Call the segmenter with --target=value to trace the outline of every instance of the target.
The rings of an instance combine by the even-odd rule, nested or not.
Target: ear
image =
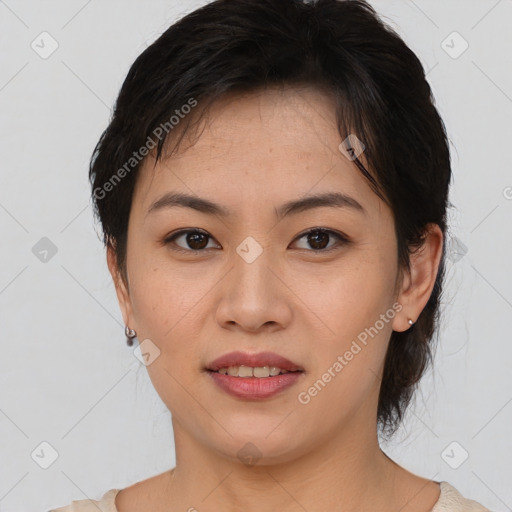
[[[122,277],[121,272],[118,266],[117,259],[113,246],[109,243],[107,247],[107,264],[114,283],[117,297],[125,325],[136,330],[134,323],[131,300],[127,286]]]
[[[414,253],[410,257],[410,271],[404,276],[400,293],[397,300],[403,307],[401,313],[395,316],[393,323],[393,330],[399,332],[407,331],[410,327],[408,322],[409,318],[415,322],[426,305],[431,295],[436,279],[442,255],[443,243],[443,234],[439,226],[432,222],[428,227],[428,231],[426,235],[422,246]]]

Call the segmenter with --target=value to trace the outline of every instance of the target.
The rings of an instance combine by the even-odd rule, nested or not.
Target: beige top
[[[444,481],[440,483],[441,494],[439,499],[430,512],[491,512],[491,511],[475,501],[464,498],[457,490],[448,483]],[[115,498],[119,490],[113,489],[106,492],[99,501],[93,500],[85,500],[73,501],[71,505],[51,510],[48,512],[98,512],[98,510],[102,512],[118,512],[115,503]]]

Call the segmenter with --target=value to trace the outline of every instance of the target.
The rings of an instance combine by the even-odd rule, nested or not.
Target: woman
[[[96,212],[103,229],[109,267],[125,323],[128,345],[139,339],[141,357],[158,394],[171,412],[176,451],[176,468],[125,488],[108,490],[99,501],[80,501],[56,511],[83,510],[135,511],[324,510],[403,512],[488,510],[460,494],[452,485],[416,476],[390,459],[379,447],[378,432],[389,437],[397,430],[417,383],[431,359],[431,344],[439,319],[445,257],[446,213],[451,172],[447,137],[419,59],[364,1],[216,0],[174,24],[136,59],[121,89],[112,120],[95,149],[90,174]]]

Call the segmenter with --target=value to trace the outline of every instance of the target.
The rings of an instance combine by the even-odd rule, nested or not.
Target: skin
[[[433,289],[441,256],[443,237],[438,225],[433,225],[422,249],[411,258],[411,274],[405,274],[396,294],[399,272],[392,211],[374,193],[353,162],[341,155],[331,99],[307,86],[227,97],[215,103],[203,131],[173,155],[155,165],[151,155],[144,161],[135,190],[128,228],[127,259],[128,286],[121,278],[112,248],[107,249],[107,260],[126,325],[136,330],[138,340],[151,339],[161,353],[147,368],[154,387],[172,414],[176,454],[176,468],[121,490],[115,501],[119,512],[151,510],[245,511],[278,510],[287,512],[319,510],[428,512],[440,496],[439,484],[410,473],[387,457],[379,447],[376,426],[378,394],[385,355],[391,333],[409,329],[408,319],[417,320]],[[258,402],[231,397],[215,385],[203,368],[212,360],[232,350],[276,352],[306,368],[299,383],[271,398]],[[300,404],[296,396],[314,384],[351,345],[352,341],[397,302],[403,307],[308,404]],[[364,206],[366,215],[347,208],[320,207],[277,220],[274,210],[284,203],[309,194],[334,191],[348,194]],[[224,218],[181,207],[163,209],[147,214],[149,207],[167,191],[186,192],[215,202],[229,209],[232,215]],[[303,232],[316,226],[343,233],[352,241],[329,252],[315,254]],[[171,233],[184,228],[205,230],[210,236],[194,246],[183,236],[165,246],[162,241]],[[248,235],[262,245],[263,253],[249,265],[235,250]],[[245,465],[236,453],[250,441],[262,454],[256,465]],[[338,240],[333,235],[325,243],[334,248]],[[202,252],[192,250],[202,243]]]

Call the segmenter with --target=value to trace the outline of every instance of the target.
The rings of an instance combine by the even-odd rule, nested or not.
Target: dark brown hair
[[[128,284],[126,269],[127,226],[137,174],[147,149],[155,147],[156,160],[160,159],[166,141],[188,133],[193,118],[200,117],[215,100],[230,93],[263,90],[267,87],[283,87],[301,84],[316,87],[333,97],[341,141],[352,133],[365,144],[364,158],[367,166],[358,158],[353,160],[376,194],[390,206],[394,216],[400,269],[409,270],[411,252],[421,247],[429,223],[436,223],[446,235],[446,213],[451,172],[449,148],[444,124],[434,105],[434,99],[420,61],[395,31],[381,20],[371,6],[363,0],[216,0],[189,14],[171,26],[134,61],[120,90],[109,125],[101,136],[92,156],[89,175],[92,188],[95,213],[103,228],[103,243],[113,247],[123,279]],[[378,421],[382,431],[392,435],[398,428],[418,382],[432,358],[432,339],[439,321],[439,304],[444,276],[445,248],[443,243],[443,253],[434,288],[428,302],[414,325],[406,331],[392,333],[386,358],[378,405]],[[186,115],[194,105],[194,115]]]

